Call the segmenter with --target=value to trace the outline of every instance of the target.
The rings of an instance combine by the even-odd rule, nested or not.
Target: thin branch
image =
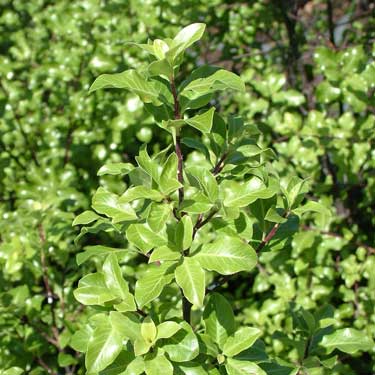
[[[269,243],[276,234],[280,226],[280,223],[275,223],[274,225],[268,233],[260,243],[256,249],[256,253],[259,254],[262,249]],[[290,214],[290,211],[286,211],[283,217],[287,219]]]
[[[212,172],[214,176],[218,175],[224,167],[225,164],[224,163],[226,159],[228,156],[228,152],[224,152],[220,159],[219,159],[217,163],[213,169]]]
[[[178,169],[177,173],[178,181],[183,185],[183,157],[181,149],[180,135],[177,133],[175,142],[175,150],[178,160]],[[176,87],[174,77],[171,77],[171,89],[174,100],[174,119],[177,120],[181,118],[180,110],[180,106]],[[184,198],[184,191],[182,187],[178,189],[179,199],[179,204],[181,204]]]

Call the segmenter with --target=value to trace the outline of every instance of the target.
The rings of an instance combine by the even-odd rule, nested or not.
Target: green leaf
[[[163,355],[159,355],[154,357],[150,359],[146,359],[145,362],[145,371],[147,375],[159,375],[163,374],[168,375],[173,375],[173,367],[172,365],[167,358]]]
[[[205,195],[209,198],[210,202],[215,203],[218,197],[218,185],[216,179],[210,171],[202,167],[195,166],[187,168],[186,172],[192,185],[198,188],[203,191]]]
[[[135,302],[133,296],[129,291],[128,285],[124,279],[120,268],[118,262],[116,254],[110,254],[106,259],[103,265],[103,270],[105,282],[108,289],[114,294],[118,297],[122,299],[121,306],[121,311],[135,311],[136,307]]]
[[[171,361],[176,362],[184,362],[189,361],[193,359],[198,356],[199,352],[199,345],[198,340],[190,325],[184,321],[180,323],[181,329],[177,333],[171,337],[165,340],[166,344],[161,347],[167,352],[169,357]]]
[[[117,175],[122,174],[120,175],[125,175],[129,173],[133,170],[134,170],[134,166],[132,164],[128,163],[109,163],[111,164],[106,164],[101,167],[97,173],[98,176],[107,175]]]
[[[140,375],[144,373],[145,369],[145,363],[143,357],[139,356],[140,357],[136,357],[126,368],[126,370],[120,375]]]
[[[77,225],[88,224],[100,218],[101,217],[92,211],[88,210],[87,210],[76,216],[72,224],[72,226]]]
[[[102,305],[106,302],[110,301],[116,298],[116,295],[112,291],[108,289],[105,283],[105,279],[102,273],[97,272],[97,273],[88,274],[81,279],[78,284],[78,288],[74,291],[74,295],[77,300],[81,303],[87,305]]]
[[[143,321],[141,325],[141,334],[143,339],[147,342],[153,344],[156,338],[157,332],[156,326],[151,317],[146,317]]]
[[[207,111],[201,114],[200,114],[188,119],[185,119],[185,122],[189,125],[195,128],[203,133],[208,133],[211,131],[215,109],[214,106]]]
[[[154,201],[159,202],[163,199],[163,195],[158,191],[145,186],[135,186],[137,187],[132,187],[126,190],[125,192],[118,200],[119,203],[126,203],[131,202],[138,199],[149,199]]]
[[[90,93],[99,89],[108,88],[120,88],[129,90],[138,95],[143,102],[147,103],[151,103],[156,106],[159,106],[163,104],[168,104],[168,100],[165,98],[166,92],[165,86],[157,81],[148,81],[135,70],[128,70],[121,73],[113,74],[105,74],[98,76],[90,88],[89,93]]]
[[[172,152],[163,166],[163,169],[160,178],[159,186],[164,195],[168,195],[170,194],[182,186],[177,179],[178,159],[176,153]]]
[[[224,205],[228,207],[244,207],[254,202],[258,199],[267,199],[272,197],[277,192],[271,187],[267,188],[263,182],[257,177],[254,177],[249,180],[244,182],[239,182],[232,180],[228,180],[223,182],[220,187],[224,196]]]
[[[265,371],[262,370],[259,366],[254,363],[247,361],[242,361],[230,358],[228,358],[225,367],[228,373],[228,375],[267,375]]]
[[[233,73],[222,69],[216,71],[208,77],[203,78],[199,78],[190,82],[182,91],[179,95],[188,97],[191,100],[203,95],[215,92],[216,91],[230,89],[245,92],[245,86],[243,82],[240,77]]]
[[[113,326],[109,317],[105,319],[101,319],[94,331],[91,339],[88,344],[87,351],[85,358],[85,362],[87,373],[96,373],[104,369],[114,361],[123,348],[124,334]]]
[[[205,273],[198,262],[193,258],[185,257],[182,264],[177,267],[175,271],[175,276],[177,284],[182,288],[185,297],[194,305],[198,307],[202,307],[205,293]]]
[[[157,334],[156,341],[160,339],[166,339],[171,337],[177,332],[181,329],[181,326],[177,323],[173,321],[166,321],[158,325],[157,330]]]
[[[168,220],[171,214],[172,210],[172,205],[163,203],[159,204],[154,202],[150,205],[150,208],[147,219],[147,222],[149,226],[153,231],[157,233],[161,231],[164,227]]]
[[[317,86],[316,91],[316,95],[317,99],[319,102],[327,104],[338,99],[340,96],[341,92],[340,88],[335,87],[331,85],[328,81],[323,81]]]
[[[293,209],[293,213],[294,213],[299,216],[302,216],[304,213],[309,212],[314,212],[319,213],[327,217],[331,217],[331,213],[329,209],[327,208],[321,203],[313,201],[309,201],[304,205]]]
[[[175,234],[175,242],[176,246],[179,251],[183,251],[189,249],[192,243],[193,235],[193,225],[190,216],[186,215],[178,222],[177,227]]]
[[[85,251],[81,253],[77,254],[76,258],[77,264],[78,266],[82,264],[92,257],[98,256],[102,257],[103,256],[107,256],[110,254],[115,254],[123,255],[128,253],[131,252],[129,249],[125,249],[108,247],[99,245],[94,245],[96,246],[86,246],[84,249]]]
[[[356,330],[352,328],[344,328],[336,331],[332,334],[324,336],[321,345],[327,349],[328,353],[331,353],[335,348],[343,352],[351,354],[355,353],[358,351],[368,351],[374,348],[374,343],[373,341],[365,332]]]
[[[175,37],[172,42],[171,49],[166,54],[172,61],[176,59],[178,55],[185,51],[186,49],[199,40],[200,40],[205,30],[206,25],[203,23],[193,23],[182,29],[178,33]]]
[[[208,302],[204,310],[203,317],[205,327],[205,331],[209,336],[213,342],[217,343],[222,350],[228,337],[232,335],[235,331],[235,323],[233,311],[230,305],[226,299],[221,295],[217,293],[211,294]]]
[[[160,265],[149,265],[143,277],[138,280],[135,287],[135,296],[137,303],[140,308],[157,298],[161,293],[164,287],[171,282],[174,276],[174,263],[166,262]]]
[[[107,191],[103,188],[100,187],[94,195],[93,197],[92,204],[93,209],[101,214],[103,214],[113,219],[113,222],[116,223],[123,221],[127,221],[136,220],[137,216],[133,208],[129,204],[125,203],[120,203],[117,195]]]
[[[180,252],[173,248],[173,249],[167,246],[163,246],[158,248],[154,249],[149,259],[149,263],[160,261],[171,261],[176,260],[176,261],[180,259],[182,255],[181,252]]]
[[[234,335],[228,337],[228,338],[224,345],[223,350],[223,354],[227,356],[232,357],[238,354],[252,346],[256,340],[260,337],[261,333],[260,329],[249,327],[242,327],[234,333]]]
[[[167,240],[161,235],[157,233],[153,232],[147,223],[143,224],[131,224],[126,231],[126,237],[130,243],[134,244],[137,247],[144,253],[148,252],[155,247],[163,246],[167,244]]]
[[[197,260],[204,269],[217,272],[224,275],[228,275],[242,271],[249,271],[255,267],[257,262],[257,257],[255,252],[252,247],[237,237],[225,236],[221,236],[213,242],[208,244],[204,244],[202,248],[193,258]]]
[[[90,341],[93,334],[93,330],[91,326],[89,324],[85,324],[78,330],[74,333],[70,340],[69,344],[75,351],[84,353],[87,351],[87,347],[89,342]]]
[[[141,323],[137,315],[133,313],[129,312],[122,313],[115,311],[110,312],[111,323],[114,329],[122,333],[124,337],[129,338],[133,342],[140,337],[141,333]]]

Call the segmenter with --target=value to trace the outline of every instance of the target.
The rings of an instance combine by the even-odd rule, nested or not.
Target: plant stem
[[[178,160],[178,169],[177,173],[178,181],[183,185],[183,157],[181,149],[181,145],[179,131],[177,130],[176,138],[175,143],[175,150]],[[174,78],[172,75],[171,80],[171,89],[174,101],[174,119],[176,120],[181,119],[180,106],[176,87]],[[181,204],[184,198],[184,191],[182,186],[178,191],[179,197],[179,204]]]
[[[182,290],[181,292],[183,297],[182,301],[183,319],[189,324],[191,324],[191,311],[192,305],[186,298],[183,294]]]

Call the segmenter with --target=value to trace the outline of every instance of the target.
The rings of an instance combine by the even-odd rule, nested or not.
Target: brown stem
[[[224,152],[220,159],[219,159],[217,163],[213,169],[212,172],[214,176],[218,175],[224,167],[224,162],[226,159],[228,155],[228,152]]]
[[[200,214],[196,223],[193,230],[193,239],[194,239],[197,232],[200,228],[207,224],[218,211],[216,210],[212,210],[204,220],[202,220],[204,215]]]
[[[280,223],[275,223],[275,224],[268,233],[258,246],[256,249],[256,253],[259,253],[272,239],[276,234],[280,226]],[[287,218],[289,216],[290,212],[288,211],[287,210],[283,216],[285,218]]]
[[[43,358],[38,357],[37,360],[38,364],[44,368],[47,372],[48,374],[57,375],[57,373],[50,368],[42,359]]]

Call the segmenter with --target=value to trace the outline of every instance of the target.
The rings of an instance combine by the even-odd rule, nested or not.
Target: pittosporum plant
[[[145,374],[149,375],[188,374],[317,374],[333,366],[336,358],[329,354],[336,348],[351,353],[360,347],[370,348],[371,343],[358,337],[349,329],[333,333],[332,309],[328,307],[313,313],[297,308],[291,309],[293,332],[275,333],[275,337],[296,348],[296,359],[294,363],[276,361],[268,358],[261,336],[262,330],[237,323],[231,304],[220,291],[232,276],[242,272],[251,272],[257,265],[257,255],[261,252],[281,250],[296,230],[299,216],[307,210],[325,212],[318,203],[311,201],[301,206],[306,191],[306,181],[294,176],[287,181],[280,179],[271,164],[272,151],[261,147],[257,142],[260,132],[258,127],[247,125],[239,116],[221,117],[213,104],[216,92],[228,90],[244,92],[245,87],[239,76],[214,66],[201,66],[185,77],[181,77],[180,69],[186,49],[202,37],[206,25],[198,23],[184,28],[173,38],[135,45],[150,55],[152,62],[143,68],[98,76],[89,92],[105,88],[117,88],[129,90],[137,95],[162,131],[168,132],[173,144],[162,150],[151,150],[142,146],[134,163],[115,163],[103,165],[97,175],[120,175],[128,186],[121,196],[100,187],[92,198],[92,211],[86,211],[76,217],[74,224],[90,225],[83,228],[79,238],[86,233],[111,232],[123,240],[124,247],[89,246],[77,258],[78,265],[95,258],[98,271],[82,277],[75,292],[76,299],[83,304],[95,306],[86,325],[74,335],[71,344],[74,349],[85,353],[85,363],[88,374]]]

